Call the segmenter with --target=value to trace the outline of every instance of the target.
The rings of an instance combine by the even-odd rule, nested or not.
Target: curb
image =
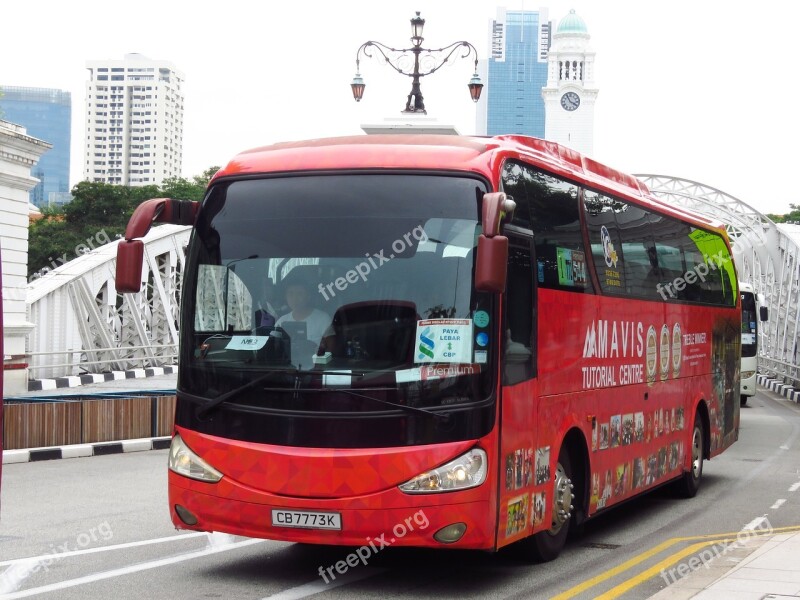
[[[72,388],[87,384],[100,383],[115,380],[135,379],[167,374],[173,374],[177,372],[177,366],[173,366],[157,367],[119,371],[114,371],[97,374],[86,374],[78,376],[72,376],[49,379],[28,380],[28,391],[45,391],[66,388]]]
[[[773,392],[789,399],[800,404],[800,390],[795,389],[794,387],[777,380],[764,375],[759,374],[757,377],[757,384]]]
[[[87,457],[140,451],[169,449],[171,442],[171,435],[162,437],[147,438],[89,444],[80,444],[52,447],[6,450],[2,452],[2,464],[20,463],[67,458]]]

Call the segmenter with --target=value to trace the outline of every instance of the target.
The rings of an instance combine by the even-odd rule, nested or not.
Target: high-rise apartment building
[[[545,129],[545,111],[540,89],[547,83],[548,65],[548,54],[551,38],[551,25],[546,7],[535,11],[507,10],[501,7],[497,12],[497,18],[490,23],[490,58],[481,65],[481,75],[485,77],[487,84],[483,91],[486,97],[485,110],[479,109],[476,126],[477,133],[486,135],[517,134],[544,137]]]
[[[71,137],[71,92],[56,89],[9,86],[0,86],[0,112],[5,120],[25,127],[28,135],[45,141],[53,146],[41,156],[38,163],[31,169],[31,175],[40,180],[30,191],[30,202],[37,206],[45,206],[62,203],[65,198],[69,198],[70,149]]]
[[[84,179],[91,181],[133,186],[160,184],[167,178],[181,176],[184,102],[182,86],[184,77],[170,62],[149,59],[139,54],[126,54],[123,60],[87,61],[87,67],[91,76],[86,86],[86,132],[84,160]]]

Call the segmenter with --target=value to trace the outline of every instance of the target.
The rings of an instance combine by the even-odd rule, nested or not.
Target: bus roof
[[[520,135],[505,135],[489,137],[424,134],[383,134],[325,138],[280,143],[244,151],[236,156],[213,177],[212,182],[218,178],[273,173],[324,171],[343,169],[433,169],[443,171],[464,171],[482,175],[491,181],[496,180],[503,161],[507,158],[520,158],[551,172],[602,192],[609,193],[705,227],[725,232],[723,224],[715,219],[669,204],[653,196],[645,184],[633,176],[598,162],[574,150],[551,141]]]

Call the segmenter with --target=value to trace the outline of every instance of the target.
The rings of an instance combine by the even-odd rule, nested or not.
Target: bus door
[[[500,493],[497,546],[503,546],[530,533],[534,520],[544,518],[544,493],[538,497],[532,493],[538,479],[543,479],[549,466],[549,457],[537,457],[535,389],[535,360],[534,345],[535,317],[532,250],[533,238],[531,231],[508,225],[503,232],[509,239],[508,267],[500,345],[502,349],[500,371],[503,386],[500,427]]]

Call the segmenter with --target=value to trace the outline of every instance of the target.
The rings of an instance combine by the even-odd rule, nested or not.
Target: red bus
[[[697,493],[704,463],[738,439],[740,307],[729,243],[722,224],[658,201],[640,181],[549,141],[518,136],[478,137],[393,135],[351,137],[278,144],[241,153],[213,177],[202,204],[155,198],[137,208],[118,251],[117,290],[137,292],[142,282],[142,238],[154,220],[193,225],[182,283],[181,342],[174,435],[169,457],[169,506],[176,527],[296,542],[342,545],[386,544],[495,550],[524,539],[532,556],[545,561],[559,555],[569,528],[633,496],[672,482],[688,497]]]
[[[0,378],[0,488],[2,488],[2,484],[3,444],[4,431],[3,410],[4,397],[3,386],[3,378]],[[4,335],[0,337],[0,356],[4,356]],[[2,329],[3,321],[3,311],[0,309],[0,329]],[[2,281],[2,262],[0,259],[0,284]],[[2,306],[2,284],[0,286],[0,306]]]

